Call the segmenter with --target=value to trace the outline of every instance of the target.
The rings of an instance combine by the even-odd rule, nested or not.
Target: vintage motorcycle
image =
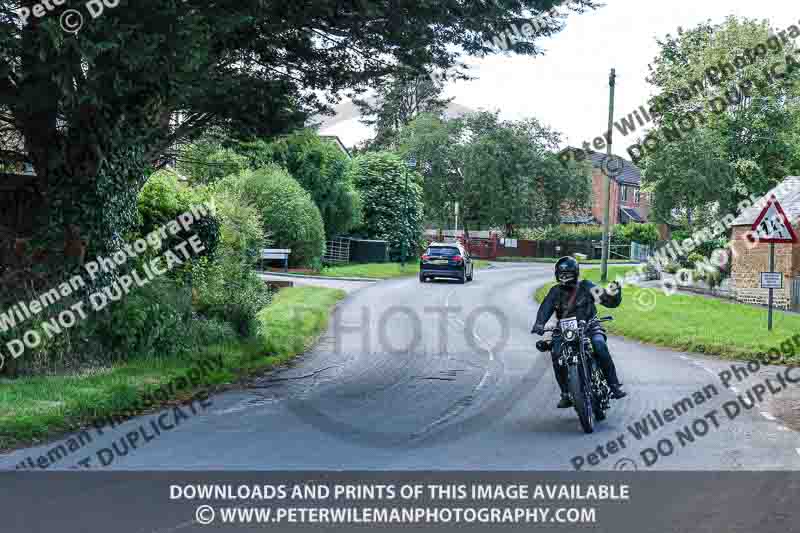
[[[600,318],[594,318],[588,321],[579,321],[574,317],[561,319],[555,327],[546,328],[545,332],[552,332],[553,337],[561,336],[561,353],[558,360],[558,364],[567,368],[568,385],[571,398],[582,427],[585,433],[593,433],[595,421],[603,421],[606,417],[605,411],[610,407],[610,389],[603,373],[595,360],[588,332],[595,323],[613,320],[612,316]],[[551,352],[553,339],[537,341],[536,346],[540,352]]]

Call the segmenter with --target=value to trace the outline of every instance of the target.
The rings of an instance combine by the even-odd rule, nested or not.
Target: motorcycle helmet
[[[555,277],[558,283],[563,286],[575,286],[579,278],[580,270],[579,264],[576,259],[570,256],[565,256],[558,260],[555,266]]]

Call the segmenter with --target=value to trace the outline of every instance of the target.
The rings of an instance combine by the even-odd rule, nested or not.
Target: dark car
[[[474,274],[472,261],[468,253],[460,243],[431,243],[420,259],[420,269],[419,278],[421,283],[433,278],[448,278],[455,279],[462,283],[466,281],[472,281]]]

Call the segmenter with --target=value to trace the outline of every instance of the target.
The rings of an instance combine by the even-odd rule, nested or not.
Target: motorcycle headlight
[[[565,340],[569,341],[573,341],[576,337],[576,332],[573,330],[567,330],[564,332],[564,336]]]

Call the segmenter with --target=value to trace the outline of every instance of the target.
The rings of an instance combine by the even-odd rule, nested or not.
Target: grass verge
[[[346,295],[342,290],[311,287],[296,287],[280,291],[274,299],[271,305],[263,309],[257,316],[258,328],[257,336],[262,346],[268,353],[291,357],[307,349],[326,328],[331,308]]]
[[[416,276],[419,272],[419,263],[416,259],[412,262],[408,262],[404,268],[398,263],[367,263],[353,264],[324,268],[319,275],[332,278],[353,277],[380,279],[388,279],[401,277]],[[474,260],[475,269],[485,268],[489,263],[489,261],[479,260]]]
[[[647,289],[629,285],[623,288],[623,302],[616,310],[598,306],[598,314],[614,316],[615,320],[606,324],[608,330],[612,333],[653,344],[682,350],[719,356],[728,359],[765,359],[769,351],[777,347],[800,331],[800,315],[775,311],[773,332],[767,332],[767,310],[746,305],[700,296],[679,294],[667,295],[660,289]],[[612,280],[634,267],[610,267],[608,277]],[[535,299],[540,303],[554,283],[550,283],[535,292]],[[600,270],[586,270],[583,277],[599,283]],[[782,356],[781,363],[800,363],[800,354]]]
[[[524,262],[543,263],[554,264],[560,258],[551,258],[513,257],[509,256],[507,257],[500,257],[496,258],[496,261],[501,262]],[[610,259],[608,264],[618,264],[631,263],[631,260],[623,259]],[[598,259],[587,259],[579,262],[582,264],[600,264],[603,262]]]
[[[138,406],[142,395],[185,375],[201,361],[222,359],[222,367],[203,376],[203,384],[198,388],[183,391],[168,400],[167,404],[189,400],[198,390],[223,387],[245,377],[283,364],[310,346],[325,328],[331,308],[346,294],[342,291],[321,288],[306,287],[283,289],[258,316],[260,334],[256,338],[209,346],[190,356],[172,358],[138,357],[122,363],[74,375],[26,377],[14,380],[0,380],[0,450],[6,450],[23,445],[39,443],[52,437],[87,426],[97,419],[130,413]],[[313,309],[313,313],[302,313],[299,320],[286,322],[286,317],[292,315],[292,309],[301,304],[303,309]]]

